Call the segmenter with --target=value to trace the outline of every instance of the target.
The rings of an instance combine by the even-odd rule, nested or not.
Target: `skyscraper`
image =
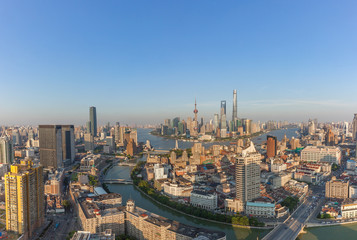
[[[224,100],[221,101],[221,105],[220,112],[222,118],[222,115],[226,115],[226,101]]]
[[[352,124],[353,125],[352,136],[353,141],[357,140],[357,112],[355,115],[354,113],[354,118]]]
[[[237,90],[233,90],[233,107],[232,116],[232,120],[234,123],[234,127],[235,129],[233,130],[236,130],[237,126],[237,118],[238,120],[237,113]]]
[[[120,140],[120,123],[118,122],[117,121],[114,129],[114,135],[115,143],[119,144]]]
[[[219,115],[218,114],[214,114],[214,118],[213,123],[215,133],[216,131],[219,126]]]
[[[250,146],[242,151],[242,154],[236,160],[236,198],[244,203],[248,201],[252,200],[260,196],[260,170],[261,156],[256,150],[253,143],[250,141]]]
[[[62,132],[61,131],[62,139],[62,147],[63,155],[62,153],[63,160],[64,162],[73,163],[73,162],[75,158],[75,147],[74,130],[74,126],[72,125],[63,125],[61,126]]]
[[[227,128],[226,117],[226,102],[227,101],[223,100],[221,102],[220,114],[221,114],[220,118],[221,116],[220,126],[221,131],[222,129],[226,129]]]
[[[31,236],[34,229],[42,225],[44,220],[44,197],[43,174],[43,169],[41,165],[33,166],[33,161],[21,161],[21,163],[12,165],[10,171],[5,176],[5,190],[6,212],[6,230],[15,232],[19,234],[24,234],[26,240]]]
[[[267,158],[271,158],[276,156],[277,154],[277,138],[274,136],[272,136],[268,135],[267,138]]]
[[[40,155],[40,161],[43,167],[48,168],[54,168],[63,167],[64,162],[69,164],[73,162],[75,157],[74,126],[72,125],[39,125],[39,133]]]
[[[97,136],[97,119],[96,108],[92,106],[91,108],[90,106],[90,117],[89,115],[90,121],[90,132],[93,136]]]
[[[3,164],[12,164],[14,160],[13,142],[10,138],[5,135],[2,137],[0,137],[0,163]]]
[[[39,125],[39,133],[40,155],[40,161],[44,168],[49,168],[51,167],[55,168],[62,167],[63,165],[62,137],[61,126],[59,125]]]

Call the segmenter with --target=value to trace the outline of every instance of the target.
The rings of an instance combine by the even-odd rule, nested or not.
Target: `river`
[[[149,211],[165,217],[171,219],[193,226],[206,228],[225,232],[227,236],[227,240],[240,239],[260,239],[269,232],[266,230],[238,228],[223,224],[214,223],[207,221],[201,220],[178,213],[168,208],[162,206],[154,202],[132,186],[133,185],[109,184],[108,187],[110,191],[120,193],[122,196],[124,204],[129,198],[134,200],[137,205]],[[308,230],[308,233],[299,237],[300,240],[331,239],[336,239],[342,236],[342,231],[344,236],[350,236],[343,239],[353,239],[357,230],[357,225],[346,225],[344,226],[340,226],[324,228],[312,228]],[[175,147],[175,140],[167,139],[149,134],[152,129],[138,129],[138,141],[143,142],[150,140],[152,146],[156,149],[160,149],[167,150]],[[260,144],[265,141],[267,135],[275,135],[280,141],[285,135],[289,138],[297,136],[296,129],[284,129],[273,131],[267,134],[262,135],[253,139],[254,144]],[[106,178],[120,178],[129,179],[131,168],[124,166],[116,166],[108,171]],[[179,141],[179,148],[190,148],[195,143]],[[228,142],[224,143],[220,142],[221,143],[204,143],[205,146],[210,146],[214,144],[229,144]],[[138,160],[141,161],[146,161],[145,156]]]

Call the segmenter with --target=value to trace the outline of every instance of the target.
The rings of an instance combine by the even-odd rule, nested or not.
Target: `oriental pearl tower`
[[[195,107],[194,111],[193,111],[195,115],[194,118],[195,122],[197,122],[197,115],[198,111],[196,107],[197,103],[196,105],[196,98],[195,100]]]

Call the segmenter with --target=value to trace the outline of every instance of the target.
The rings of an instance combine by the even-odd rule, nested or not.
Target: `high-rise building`
[[[44,168],[54,168],[63,167],[63,163],[62,134],[62,130],[60,125],[39,125],[39,132],[40,154],[40,161]]]
[[[54,168],[63,167],[64,162],[69,164],[73,162],[75,158],[75,150],[74,129],[74,125],[40,125],[39,128],[40,155],[40,161],[44,168]]]
[[[213,124],[214,128],[214,131],[216,131],[219,126],[219,115],[218,114],[214,114]]]
[[[6,212],[6,231],[12,231],[19,234],[24,234],[25,238],[26,239],[31,236],[34,229],[42,225],[44,220],[44,197],[43,174],[43,169],[41,165],[34,166],[32,161],[23,161],[19,164],[15,164],[11,166],[11,170],[5,176],[5,190]]]
[[[72,125],[63,125],[61,126],[62,132],[61,131],[62,137],[62,147],[63,155],[62,153],[63,160],[64,162],[73,163],[75,158],[75,147],[74,130],[74,126]]]
[[[343,133],[347,138],[349,135],[349,123],[348,122],[344,122],[343,129]]]
[[[235,163],[236,167],[236,198],[244,203],[248,201],[252,200],[260,196],[260,170],[261,156],[256,150],[253,143],[250,141],[250,146],[243,150],[241,155],[237,158]]]
[[[274,136],[272,136],[268,135],[267,138],[267,158],[271,158],[276,156],[277,154],[277,138]]]
[[[10,138],[5,135],[2,137],[0,137],[0,163],[3,164],[12,164],[14,160],[13,142]]]
[[[195,100],[195,108],[193,112],[194,112],[194,121],[198,122],[196,121],[198,121],[197,116],[198,110],[197,109],[196,98]]]
[[[357,112],[355,115],[354,113],[354,118],[352,124],[353,125],[352,136],[353,141],[357,140]]]
[[[88,133],[87,133],[85,134],[84,135],[84,143],[85,151],[90,151],[94,150],[94,140],[92,134]]]
[[[173,125],[173,127],[177,127],[178,129],[178,125],[180,121],[180,118],[179,117],[175,117],[172,121]]]
[[[236,124],[238,118],[237,115],[237,90],[233,90],[233,105],[232,120],[234,123],[234,131],[236,131],[236,129],[238,126]]]
[[[97,136],[97,120],[96,107],[92,107],[94,106],[90,107],[90,132],[94,137]]]
[[[114,128],[114,135],[115,143],[118,144],[120,143],[120,123],[118,122],[116,122],[116,124]]]
[[[221,109],[220,110],[221,116],[224,114],[226,114],[226,102],[227,101],[223,100],[221,102]]]

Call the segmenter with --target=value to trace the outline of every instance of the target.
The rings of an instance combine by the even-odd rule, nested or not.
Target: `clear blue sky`
[[[273,1],[216,1],[201,0],[177,1],[138,1],[132,0],[118,1],[24,1],[4,0],[0,4],[0,124],[23,124],[62,123],[85,124],[88,118],[89,106],[96,106],[99,123],[119,121],[123,123],[157,123],[167,118],[192,116],[193,104],[196,96],[200,117],[212,118],[214,113],[219,113],[220,100],[227,100],[228,120],[231,115],[233,88],[238,90],[238,115],[258,121],[277,120],[302,121],[312,117],[324,121],[350,121],[357,110],[357,1],[313,1],[309,0],[289,1],[283,0]]]

